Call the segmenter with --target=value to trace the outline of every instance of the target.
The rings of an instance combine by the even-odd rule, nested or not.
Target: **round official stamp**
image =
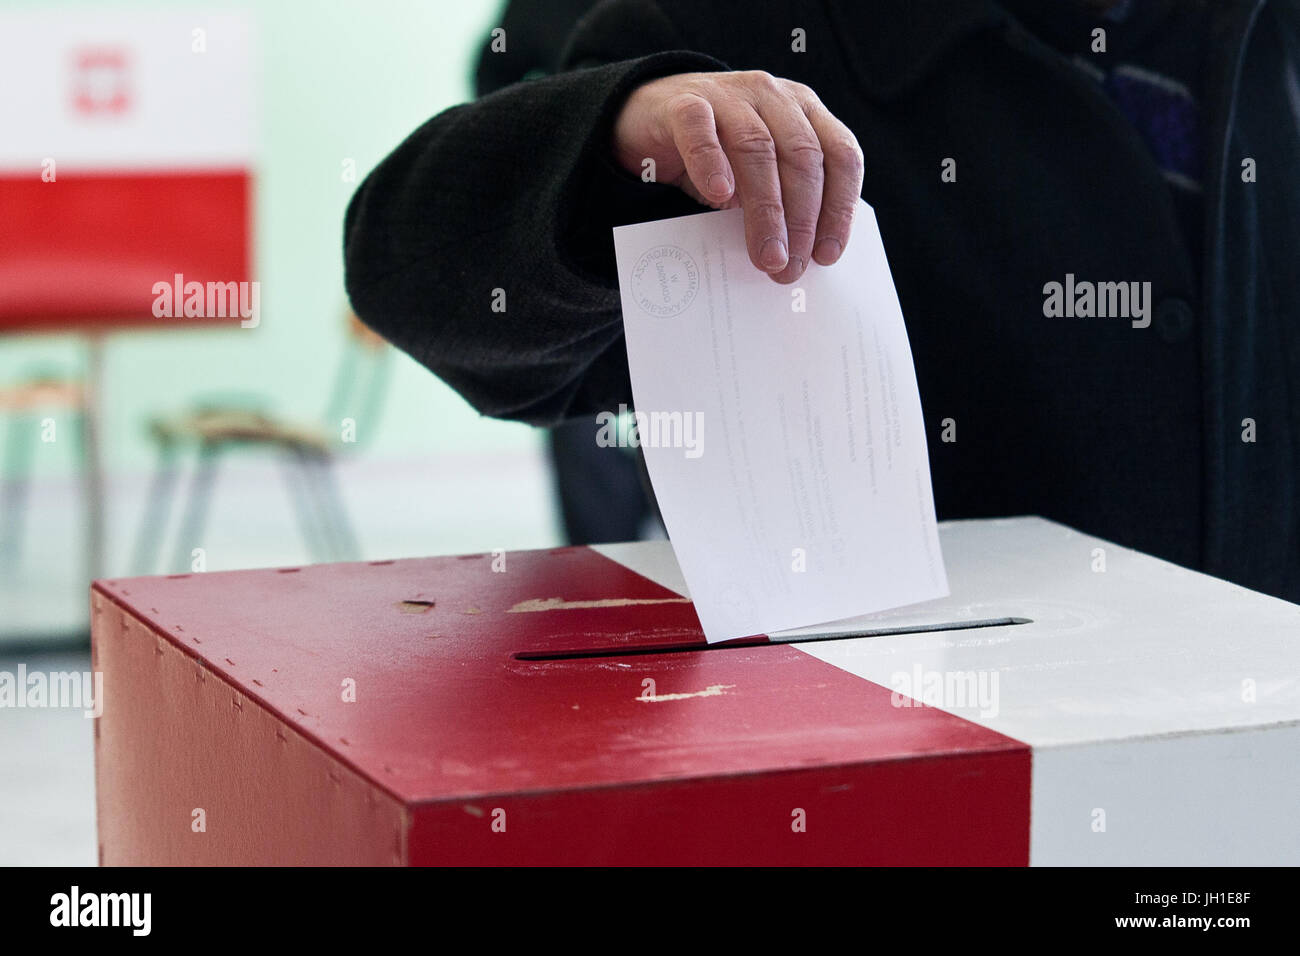
[[[648,250],[637,261],[632,271],[630,285],[636,304],[648,314],[658,317],[671,317],[680,314],[692,303],[699,291],[699,271],[694,259],[684,250],[674,245],[661,245]]]

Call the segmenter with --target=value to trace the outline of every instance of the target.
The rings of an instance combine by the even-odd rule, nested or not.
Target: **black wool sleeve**
[[[555,76],[518,83],[474,102],[449,109],[422,125],[368,175],[350,202],[344,224],[345,278],[351,304],[363,321],[445,380],[482,414],[545,426],[631,401],[610,229],[616,225],[700,211],[701,207],[672,186],[642,182],[612,161],[610,137],[617,113],[632,90],[651,79],[682,72],[726,70],[724,63],[704,54],[676,48],[681,39],[649,0],[621,0],[600,6],[579,24],[567,50],[569,69]]]

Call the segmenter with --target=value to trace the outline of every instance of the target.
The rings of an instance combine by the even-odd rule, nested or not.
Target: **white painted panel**
[[[1031,865],[1300,865],[1300,725],[1291,724],[1229,733],[1208,733],[1051,748],[1035,752],[1031,823]],[[1105,832],[1094,831],[1098,810],[1104,811]]]
[[[952,592],[949,598],[849,621],[771,635],[785,640],[874,628],[1013,617],[1030,618],[1030,624],[796,643],[800,650],[865,679],[897,689],[901,707],[919,699],[1033,747],[1031,861],[1035,864],[1300,864],[1300,608],[1096,539],[1040,518],[942,523],[940,533]],[[685,593],[666,542],[601,547],[599,551],[679,593]],[[1092,832],[1093,809],[1106,811],[1106,832]]]
[[[1300,720],[1300,607],[1103,542],[1038,518],[944,524],[942,542],[950,571],[951,597],[895,613],[896,623],[1024,616],[1030,624],[962,631],[945,631],[801,644],[803,651],[876,683],[899,688],[914,676],[974,674],[998,682],[996,714],[951,700],[937,705],[1037,748],[1141,736],[1259,726]],[[1105,571],[1093,571],[1099,548],[1104,555]]]

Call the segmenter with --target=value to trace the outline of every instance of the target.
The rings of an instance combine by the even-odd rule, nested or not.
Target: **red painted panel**
[[[260,708],[205,664],[142,625],[110,601],[94,595],[94,668],[104,675],[105,707],[95,726],[96,798],[100,863],[104,865],[390,865],[405,862],[406,808]]]
[[[505,571],[494,573],[491,555],[99,582],[98,588],[330,754],[413,809],[409,856],[412,862],[683,862],[950,862],[1027,863],[1030,753],[1025,745],[933,708],[893,708],[890,692],[782,644],[705,650],[693,609],[669,591],[594,552],[580,548],[507,554]],[[546,648],[637,647],[684,641],[697,642],[701,651],[542,661],[517,659],[516,653]],[[795,807],[809,811],[806,834],[789,830]],[[507,834],[492,833],[491,809],[506,809]],[[598,605],[525,610],[552,599]]]
[[[242,282],[250,279],[251,179],[247,170],[128,173],[60,173],[55,183],[42,182],[38,175],[0,178],[0,329],[42,329],[239,322],[238,318],[155,318],[153,284],[182,274],[187,282]]]
[[[411,865],[935,865],[1028,866],[1030,761],[1026,749],[935,758],[892,760],[843,766],[819,766],[793,771],[594,790],[507,796],[497,799],[418,806],[408,844]]]

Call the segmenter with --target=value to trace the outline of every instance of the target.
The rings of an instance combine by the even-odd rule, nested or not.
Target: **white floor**
[[[550,478],[540,453],[434,461],[383,462],[360,460],[340,466],[339,483],[365,559],[553,546],[561,540],[551,503]],[[96,860],[93,785],[93,723],[78,710],[0,707],[0,865],[93,864]],[[33,635],[74,634],[85,627],[87,598],[78,537],[82,520],[76,484],[69,481],[47,481],[32,490],[23,554],[15,567],[0,576],[0,672],[16,674],[19,663],[31,671],[86,671],[89,652],[49,653]],[[298,564],[308,560],[279,469],[272,458],[233,460],[219,475],[203,542],[207,570]],[[126,575],[149,477],[141,474],[110,482],[108,577]],[[15,654],[13,640],[23,639],[25,650]]]
[[[95,865],[97,853],[94,820],[93,723],[79,709],[0,708],[0,865]],[[28,672],[83,672],[89,669],[89,652],[25,656],[22,660],[0,655],[0,671],[16,675],[19,662],[25,665]]]

